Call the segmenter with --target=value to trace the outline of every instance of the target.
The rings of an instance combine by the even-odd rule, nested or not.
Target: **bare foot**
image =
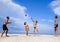
[[[3,35],[0,36],[3,37]]]
[[[9,37],[7,34],[6,37]]]
[[[56,33],[54,36],[56,37]]]

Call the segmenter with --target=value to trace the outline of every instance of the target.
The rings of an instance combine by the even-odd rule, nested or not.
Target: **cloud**
[[[26,12],[27,8],[25,6],[22,6],[23,5],[17,4],[12,1],[12,0],[0,0],[0,17],[5,19],[6,16],[10,16],[10,21],[12,21],[12,23],[13,25],[10,26],[10,27],[14,27],[15,28],[16,27],[18,29],[19,28],[19,29],[25,29],[21,27],[24,27],[23,23],[26,21],[26,20],[30,28],[30,30],[29,31],[33,31],[32,29],[33,29],[33,23],[32,23],[32,20],[30,18],[29,14]],[[44,30],[45,29],[51,28],[52,27],[46,24],[40,24],[40,22],[38,22],[38,29],[41,30],[43,29]],[[48,21],[46,19],[42,19],[42,20],[44,22],[44,21]],[[16,32],[19,32],[20,30],[19,30],[18,31],[16,30]],[[25,17],[25,14],[27,14],[27,16]],[[51,22],[51,20],[49,20]],[[10,29],[11,30],[11,28]],[[43,28],[45,28],[43,29]],[[14,30],[13,30],[14,31]],[[23,32],[24,32],[24,31]]]
[[[52,26],[49,24],[43,24],[45,23],[41,24],[42,23],[38,24],[38,27],[37,27],[39,31],[39,33],[46,34],[51,34],[49,33],[53,34],[54,30],[53,24]]]
[[[14,3],[12,0],[0,0],[0,14],[1,20],[3,18],[4,20],[6,16],[10,16],[10,21],[12,22],[11,25],[7,25],[13,28],[16,28],[17,26],[17,29],[21,29],[19,28],[23,29],[24,27],[24,22],[27,21],[29,25],[30,23],[31,25],[31,20],[27,12],[26,13],[27,8],[26,7],[19,4]],[[24,15],[27,14],[27,16]]]
[[[10,18],[13,23],[15,23],[16,26],[21,26],[19,25],[23,26],[24,20],[19,18],[11,17]]]
[[[60,0],[55,0],[53,1],[49,4],[53,11],[56,15],[60,15]]]
[[[24,16],[25,13],[26,15],[26,9],[28,9],[24,6],[19,5],[13,2],[11,1],[13,0],[0,0],[0,12],[1,16],[5,15],[4,16],[10,15],[8,16],[15,16],[16,18],[16,16],[20,17]]]
[[[47,20],[49,21],[47,22],[54,23],[54,20],[50,19],[51,20]]]
[[[52,28],[52,26],[48,24],[38,24],[38,28],[39,26],[42,30],[44,28],[45,29],[49,29],[47,28],[52,29],[51,26]]]
[[[39,21],[44,22],[46,22],[49,23],[47,22],[52,23],[55,21],[51,19],[42,19]]]
[[[4,17],[9,16],[10,16],[11,20],[14,21],[15,24],[18,25],[22,24],[25,20],[25,14],[27,14],[26,10],[28,9],[26,7],[15,3],[11,0],[0,0],[0,17],[6,18]]]
[[[41,19],[41,21],[46,21],[46,19]]]

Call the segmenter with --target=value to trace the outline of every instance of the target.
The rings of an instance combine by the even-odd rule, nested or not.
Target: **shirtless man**
[[[8,24],[12,23],[7,21],[9,20],[9,18],[9,16],[7,16],[3,24],[3,31],[1,35],[1,38],[6,31],[6,37],[8,37],[7,33],[8,33],[7,23]]]
[[[38,33],[37,24],[37,20],[36,20],[34,21],[33,22],[34,28],[34,32],[36,32],[37,31]]]
[[[54,35],[56,36],[56,34],[58,31],[58,18],[59,17],[55,16],[54,25],[55,31]]]
[[[27,23],[25,21],[24,23],[25,28],[26,32],[27,37],[28,35],[29,27]]]

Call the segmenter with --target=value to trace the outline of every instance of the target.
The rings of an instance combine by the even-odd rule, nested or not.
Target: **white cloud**
[[[38,27],[37,27],[39,31],[39,33],[48,33],[49,35],[49,32],[52,32],[53,34],[54,28],[53,24],[52,26],[48,24],[43,24],[45,23],[41,24],[42,23],[38,24]]]
[[[41,19],[41,22],[46,22],[49,23],[47,22],[53,23],[55,21],[51,19]]]
[[[48,22],[53,23],[54,23],[54,20],[50,20],[52,19],[48,20]]]
[[[3,17],[3,14],[5,16],[9,15],[10,16],[15,16],[16,18],[16,16],[20,17],[24,16],[25,13],[26,15],[26,10],[27,8],[23,6],[17,4],[13,2],[11,1],[13,0],[0,0],[0,13]]]
[[[46,21],[46,19],[41,19],[41,21]]]
[[[24,20],[19,18],[11,17],[10,18],[14,24],[15,23],[17,26],[21,26],[19,25],[23,26],[23,24]]]
[[[54,9],[55,14],[60,15],[60,7],[58,7]]]
[[[13,0],[0,0],[0,17],[6,18],[4,17],[9,16],[10,16],[11,20],[14,21],[15,24],[17,25],[21,25],[22,27],[24,20],[25,22],[25,14],[28,14],[26,12],[27,8],[24,6],[17,4],[13,2],[11,1]],[[28,18],[27,17],[27,19],[28,19]]]
[[[50,5],[52,9],[55,14],[60,15],[60,0],[55,0],[51,2]]]
[[[31,20],[29,14],[26,18],[25,15],[26,14],[28,14],[26,12],[27,8],[25,6],[19,5],[13,2],[11,1],[13,0],[0,0],[0,17],[6,18],[4,17],[9,16],[10,16],[11,21],[12,19],[12,23],[13,23],[17,26],[12,26],[15,27],[19,27],[20,29],[21,25],[23,27],[24,20],[25,21],[27,21],[29,25],[31,30],[33,29],[33,24]],[[45,24],[38,24],[38,29],[42,29],[45,30],[42,28],[48,29],[46,28],[51,28],[49,25]],[[46,19],[42,19],[43,22],[48,20],[46,20]],[[20,32],[18,31],[17,31],[15,32]],[[51,21],[50,19],[49,21]],[[39,21],[38,23],[40,23]],[[12,27],[11,25],[10,27]]]
[[[45,29],[49,29],[47,28],[52,29],[51,26],[52,28],[52,26],[48,24],[38,24],[38,28],[43,29],[44,30]]]
[[[12,22],[10,26],[9,24],[8,26],[11,31],[13,28],[19,29],[23,29],[24,30],[25,26],[24,28],[24,23],[26,20],[29,25],[30,29],[33,29],[30,27],[33,25],[29,15],[28,14],[26,11],[28,9],[26,7],[19,4],[14,3],[12,0],[0,0],[0,17],[5,19],[6,16],[10,16],[10,21]],[[16,32],[17,32],[21,31],[19,30],[17,31]],[[27,16],[24,15],[27,14]],[[15,32],[15,30],[13,31]],[[12,28],[12,29],[11,30],[11,28]],[[9,32],[10,32],[10,31],[9,30]],[[24,32],[24,31],[23,30],[23,32]],[[32,25],[31,25],[31,24],[32,24]]]

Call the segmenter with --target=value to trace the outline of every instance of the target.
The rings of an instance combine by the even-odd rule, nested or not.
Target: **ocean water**
[[[29,34],[37,34],[48,35],[54,35],[54,33],[50,33],[44,32],[39,32],[33,33],[35,32],[29,32]],[[8,34],[25,34],[25,30],[24,32],[15,32],[9,31]],[[0,31],[1,34],[3,32],[1,31]]]

